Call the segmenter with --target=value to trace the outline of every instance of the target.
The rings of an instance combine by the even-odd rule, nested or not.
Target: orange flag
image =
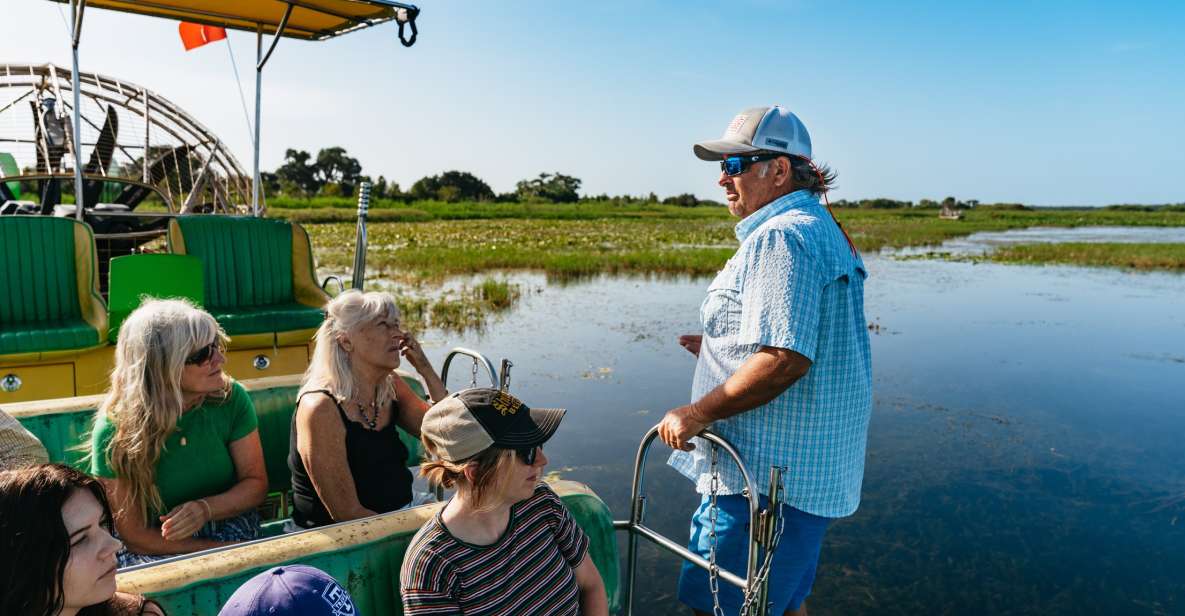
[[[222,40],[226,38],[225,28],[186,22],[179,23],[179,33],[184,46],[187,51],[211,42]]]

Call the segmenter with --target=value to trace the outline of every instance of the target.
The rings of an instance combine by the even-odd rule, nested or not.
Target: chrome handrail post
[[[627,543],[627,569],[629,573],[625,593],[625,602],[626,616],[632,616],[638,541],[638,534],[635,529],[642,525],[644,513],[644,497],[640,495],[644,474],[644,469],[649,447],[658,434],[658,425],[649,430],[642,439],[636,454],[630,501],[631,508],[629,521]]]
[[[462,347],[455,347],[447,354],[442,366],[441,375],[442,384],[447,388],[447,381],[450,366],[454,357],[458,355],[464,355],[476,360],[484,366],[490,379],[492,386],[496,388],[500,387],[501,381],[495,368],[493,362],[478,351]]]
[[[614,521],[614,529],[628,532],[627,577],[625,600],[626,616],[632,616],[636,569],[638,535],[645,537],[661,547],[704,569],[711,567],[707,561],[678,544],[647,527],[643,523],[645,497],[641,494],[644,477],[644,468],[649,448],[658,434],[659,426],[655,425],[642,438],[636,457],[631,495],[631,508],[630,519],[624,522]],[[722,448],[736,463],[742,475],[744,486],[743,492],[748,501],[750,518],[749,538],[750,546],[746,575],[744,579],[725,569],[717,568],[719,577],[746,592],[750,591],[756,579],[761,530],[758,523],[761,518],[759,502],[760,496],[755,484],[739,453],[731,443],[709,429],[705,429],[696,436]],[[761,609],[755,614],[765,614],[765,610]]]

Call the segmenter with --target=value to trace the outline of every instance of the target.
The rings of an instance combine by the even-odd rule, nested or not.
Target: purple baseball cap
[[[358,612],[350,595],[335,579],[319,569],[303,565],[292,565],[272,568],[253,577],[236,590],[221,610],[218,616],[266,616],[275,615],[298,616],[357,616]]]

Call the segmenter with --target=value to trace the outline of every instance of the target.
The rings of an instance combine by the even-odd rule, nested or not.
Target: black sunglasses
[[[749,170],[754,163],[763,161],[772,160],[783,154],[757,154],[744,156],[736,155],[727,157],[719,163],[721,170],[726,176],[733,177],[743,174]]]
[[[217,340],[203,347],[186,357],[185,362],[186,365],[199,365],[204,364],[212,358],[216,350],[220,348],[219,342]]]
[[[527,448],[517,448],[514,450],[518,458],[525,464],[529,466],[533,466],[537,458],[538,452],[542,450],[542,446],[534,446]]]

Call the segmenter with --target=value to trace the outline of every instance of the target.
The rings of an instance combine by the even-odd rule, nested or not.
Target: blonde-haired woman
[[[547,460],[541,447],[555,432],[565,412],[560,409],[530,409],[508,393],[492,389],[467,389],[432,406],[422,422],[422,442],[435,459],[421,466],[421,471],[433,484],[456,488],[456,494],[412,539],[402,565],[400,580],[404,613],[410,616],[421,614],[531,614],[537,616],[608,615],[606,587],[588,553],[589,540],[557,495],[540,479]]]
[[[334,298],[326,307],[327,317],[318,330],[312,360],[304,378],[293,420],[288,463],[292,474],[294,510],[293,522],[304,529],[400,509],[412,501],[412,478],[407,466],[408,450],[399,439],[397,426],[418,437],[422,418],[430,405],[419,398],[395,371],[402,355],[424,379],[433,400],[445,397],[446,390],[415,338],[401,328],[400,311],[390,294],[349,290]]]
[[[226,337],[212,316],[184,300],[148,300],[129,315],[120,328],[109,392],[99,409],[92,437],[91,472],[102,480],[114,505],[116,530],[126,546],[119,554],[119,565],[124,567],[258,537],[260,520],[256,509],[266,496],[267,476],[254,407],[245,389],[222,372]]]

